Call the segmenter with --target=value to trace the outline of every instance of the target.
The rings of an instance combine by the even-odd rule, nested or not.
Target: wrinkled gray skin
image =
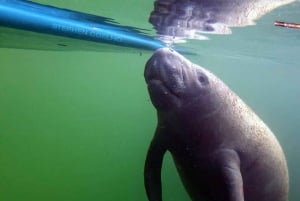
[[[219,34],[227,34],[231,33],[230,27],[241,27],[255,24],[255,20],[256,20],[274,9],[293,2],[296,0],[219,0],[156,0],[154,3],[154,8],[149,17],[149,21],[157,31],[157,33],[163,35],[187,37],[188,38],[195,38],[196,32],[201,32]]]
[[[145,187],[149,201],[162,201],[161,178],[161,170],[163,158],[166,151],[171,153],[182,181],[188,193],[193,201],[284,201],[288,201],[288,173],[286,161],[282,150],[276,138],[271,131],[247,105],[218,78],[207,70],[192,63],[179,54],[165,48],[157,51],[147,62],[144,75],[147,83],[151,101],[157,110],[158,120],[157,129],[148,151],[145,166]]]

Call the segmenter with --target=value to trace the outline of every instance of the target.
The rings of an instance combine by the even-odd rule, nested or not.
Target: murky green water
[[[9,49],[1,48],[0,54],[0,200],[7,201],[93,201],[97,200],[114,201],[147,201],[143,185],[143,169],[145,156],[156,125],[155,111],[150,102],[143,77],[144,65],[152,52],[135,53],[76,51],[44,51]],[[298,188],[300,181],[299,167],[300,163],[298,148],[300,124],[300,63],[299,59],[300,47],[300,31],[274,27],[272,23],[276,20],[299,22],[299,4],[292,4],[272,12],[259,21],[257,26],[234,30],[234,34],[229,36],[212,36],[210,41],[199,41],[187,44],[188,48],[195,48],[200,55],[189,57],[192,61],[209,69],[220,77],[251,106],[276,134],[286,154],[290,173],[290,201],[296,201],[300,199]],[[149,13],[152,9],[152,1],[129,0],[121,5],[118,0],[102,2],[73,0],[67,3],[63,1],[39,1],[39,2],[114,18],[123,24],[144,28],[152,28],[147,22]],[[164,201],[189,200],[178,177],[171,159],[167,154],[163,169]]]

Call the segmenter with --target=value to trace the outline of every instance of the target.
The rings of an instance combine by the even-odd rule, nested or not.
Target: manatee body
[[[230,27],[241,27],[255,24],[254,21],[276,8],[293,2],[296,0],[217,0],[156,0],[154,3],[154,8],[149,17],[149,21],[157,31],[157,33],[163,35],[176,36],[190,38],[197,38],[197,33],[202,33],[227,34],[231,33]]]
[[[174,51],[164,48],[155,52],[146,65],[144,74],[151,100],[157,111],[158,119],[158,125],[147,155],[145,166],[145,187],[149,201],[162,201],[161,178],[161,170],[163,157],[167,150],[171,153],[182,181],[188,193],[193,201],[288,201],[288,172],[285,157],[281,147],[273,133],[255,113],[233,92],[218,78],[207,70],[192,63]]]

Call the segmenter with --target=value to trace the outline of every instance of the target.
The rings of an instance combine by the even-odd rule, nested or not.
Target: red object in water
[[[275,21],[274,25],[277,26],[279,26],[289,28],[300,29],[300,24],[292,23],[283,22],[279,21]]]

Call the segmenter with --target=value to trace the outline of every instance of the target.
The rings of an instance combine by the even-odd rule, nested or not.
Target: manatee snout
[[[185,100],[185,99],[192,100],[191,97],[197,97],[201,95],[207,94],[210,88],[209,85],[209,73],[204,69],[199,66],[195,65],[181,55],[175,51],[167,48],[163,48],[156,51],[146,64],[144,75],[148,88],[149,93],[153,104],[156,108],[161,110],[166,109],[175,108],[179,108]]]
[[[178,58],[174,56],[175,52],[172,50],[167,48],[163,48],[158,50],[157,50],[148,61],[146,65],[145,72],[145,76],[146,82],[147,82],[153,79],[157,79],[163,81],[167,81],[170,76],[170,75],[175,76],[176,74],[180,74],[181,66],[180,67],[180,62]]]
[[[185,92],[186,88],[186,75],[188,68],[188,64],[184,58],[173,50],[167,48],[163,48],[156,51],[148,61],[146,64],[144,75],[148,88],[151,100],[154,106],[162,110],[168,109],[180,106],[181,98]]]
[[[186,87],[186,79],[185,81],[187,71],[189,67],[183,57],[174,51],[170,49],[166,48],[158,49],[149,60],[146,65],[144,76],[147,83],[150,88],[152,83],[159,83],[176,96],[180,96],[183,92]]]

